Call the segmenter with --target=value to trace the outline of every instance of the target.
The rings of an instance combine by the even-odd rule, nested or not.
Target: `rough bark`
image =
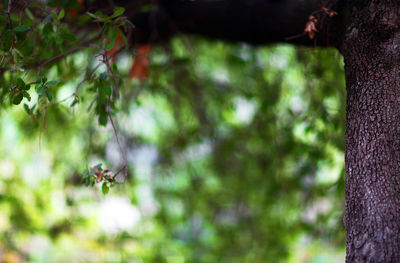
[[[346,166],[346,208],[344,222],[347,234],[347,247],[346,262],[400,262],[400,60],[399,1],[391,1],[349,1],[348,7],[349,12],[347,30],[341,50],[343,54],[345,62],[347,93],[347,119],[345,160]]]

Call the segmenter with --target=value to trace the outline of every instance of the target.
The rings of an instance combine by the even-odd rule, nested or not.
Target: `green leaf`
[[[78,38],[74,35],[70,33],[69,29],[65,28],[61,28],[59,32],[59,36],[64,40],[71,41],[76,41],[77,39]]]
[[[16,105],[19,105],[23,98],[23,94],[21,93],[16,94],[13,98],[13,99],[12,103]]]
[[[26,86],[22,87],[22,89],[27,91],[28,90],[30,89],[30,85],[24,85]]]
[[[88,15],[95,19],[99,21],[105,21],[107,20],[105,15],[104,15],[100,12],[99,11],[95,12],[93,15],[93,13],[87,12],[87,16]]]
[[[124,44],[125,48],[128,48],[128,43],[125,35],[122,31],[122,29],[121,31],[118,27],[117,29],[121,37]]]
[[[105,50],[109,50],[112,49],[115,43],[116,38],[117,34],[117,32],[114,28],[110,28],[109,32],[108,33],[108,42],[105,47],[107,49]]]
[[[25,102],[24,105],[23,105],[26,112],[30,115],[31,113],[31,111],[29,107]]]
[[[26,84],[25,83],[22,79],[23,78],[17,78],[17,88],[20,89],[25,89]]]
[[[100,85],[98,92],[99,92],[99,100],[102,101],[106,100],[107,98],[107,91],[106,91],[107,89],[105,85]]]
[[[105,196],[109,191],[109,187],[105,181],[102,186],[102,192]]]
[[[76,105],[79,101],[80,100],[75,97],[71,104],[70,103],[70,107],[72,107]]]
[[[24,32],[29,30],[30,28],[30,26],[24,25],[20,25],[15,27],[14,27],[13,31],[18,32]]]
[[[43,28],[43,35],[47,36],[51,33],[54,32],[53,29],[53,25],[51,23],[47,23]]]
[[[27,98],[28,101],[31,101],[31,97],[29,93],[25,91],[22,93],[25,98]]]
[[[59,13],[57,18],[58,20],[62,19],[65,15],[65,10],[63,9],[61,9]]]
[[[45,92],[47,97],[49,101],[51,101],[53,97],[52,96],[52,95],[49,90],[50,89],[45,89]]]
[[[98,121],[101,126],[106,126],[108,121],[108,117],[106,113],[102,113],[104,114],[100,114],[99,117]]]
[[[112,67],[112,71],[117,73],[118,71],[118,65],[117,64],[113,64]]]
[[[12,31],[8,30],[6,30],[1,36],[1,42],[3,42],[3,50],[7,52],[8,51],[11,49],[12,44],[14,36],[14,33]]]
[[[94,166],[93,167],[94,171],[95,170],[97,169],[102,170],[101,166],[102,168],[102,163],[100,163]]]
[[[88,176],[86,179],[86,183],[85,184],[87,188],[90,184],[90,179]]]
[[[35,18],[31,11],[27,8],[25,8],[25,12],[29,18],[29,19],[33,21],[34,19],[35,21]]]
[[[18,49],[14,48],[12,49],[12,53],[19,56],[23,58],[24,56],[23,55]]]
[[[103,86],[103,90],[104,92],[107,96],[111,96],[112,94],[112,90],[110,86]]]
[[[103,81],[108,79],[108,75],[107,72],[102,72],[99,77],[100,81]]]
[[[45,88],[45,86],[43,85],[41,85],[37,87],[36,90],[36,91],[39,96],[43,95]]]
[[[58,81],[50,81],[45,84],[48,86],[53,86],[58,84],[60,82]]]
[[[98,19],[98,17],[94,14],[90,12],[87,12],[86,14],[93,18]]]
[[[46,16],[42,22],[44,25],[47,25],[53,17],[51,13],[50,15]]]
[[[96,170],[97,169],[94,169],[90,171],[88,176],[93,176],[95,174]]]
[[[116,7],[113,14],[108,18],[113,18],[117,17],[121,15],[125,12],[125,8],[121,7]]]

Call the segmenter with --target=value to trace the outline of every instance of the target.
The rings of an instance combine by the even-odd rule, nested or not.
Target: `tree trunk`
[[[345,63],[347,90],[347,119],[345,160],[346,164],[346,208],[344,222],[347,234],[347,247],[346,262],[400,262],[400,50],[399,13],[400,3],[396,0],[387,1],[349,1],[348,8],[349,12],[347,30],[341,50],[344,56]]]

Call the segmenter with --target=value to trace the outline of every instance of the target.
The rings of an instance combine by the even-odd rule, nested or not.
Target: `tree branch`
[[[321,9],[322,5],[320,0],[284,0],[280,1],[264,0],[221,0],[217,1],[203,0],[192,1],[170,0],[162,0],[159,10],[146,13],[141,13],[132,18],[132,22],[136,25],[136,42],[155,42],[164,41],[177,32],[198,34],[206,37],[222,39],[229,41],[239,41],[257,45],[261,44],[282,43],[289,43],[312,46],[319,46],[336,45],[337,34],[339,26],[335,26],[341,18],[337,16],[327,19],[321,19],[315,39],[311,40],[303,31],[310,15]],[[336,11],[337,0],[327,0],[326,6]],[[294,36],[300,37],[290,38]]]

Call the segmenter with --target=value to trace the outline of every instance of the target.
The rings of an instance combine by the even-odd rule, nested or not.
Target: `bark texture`
[[[344,222],[347,234],[347,247],[346,262],[400,262],[400,41],[399,22],[400,2],[396,0],[387,1],[348,1],[347,11],[349,10],[345,37],[341,51],[344,57],[345,63],[347,90],[347,119],[345,160],[346,164],[346,208]]]

